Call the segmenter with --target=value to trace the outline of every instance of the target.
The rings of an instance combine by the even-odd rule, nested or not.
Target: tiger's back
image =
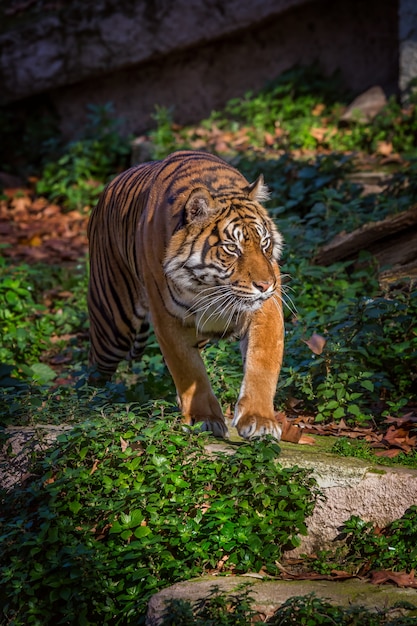
[[[224,420],[219,406],[211,391],[198,349],[201,340],[213,336],[236,334],[241,337],[247,374],[251,327],[260,310],[274,318],[277,363],[270,366],[275,387],[282,356],[282,316],[280,296],[278,260],[282,239],[259,201],[265,196],[262,180],[252,185],[235,169],[217,157],[206,153],[182,151],[173,154],[162,161],[143,164],[121,174],[107,186],[91,216],[88,232],[90,247],[90,279],[88,300],[91,338],[90,361],[104,376],[111,376],[122,358],[137,358],[144,348],[151,318],[163,353],[176,385],[180,404],[186,422],[199,421],[219,435],[225,435]],[[258,431],[257,422],[266,422],[260,418],[250,419],[250,427],[240,428],[244,437]],[[268,406],[267,431],[278,434]]]

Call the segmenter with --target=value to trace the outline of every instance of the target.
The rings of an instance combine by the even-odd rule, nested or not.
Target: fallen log
[[[339,233],[334,239],[320,248],[314,258],[314,263],[321,265],[328,265],[332,263],[356,258],[360,251],[367,251],[375,257],[380,270],[387,270],[387,267],[404,276],[404,271],[411,276],[417,276],[417,204],[404,212],[391,215],[380,221],[367,223],[350,233],[344,232]]]

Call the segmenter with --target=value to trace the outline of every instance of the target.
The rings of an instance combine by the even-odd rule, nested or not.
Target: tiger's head
[[[183,208],[180,225],[172,235],[164,260],[164,269],[173,301],[177,304],[176,314],[181,315],[185,323],[194,323],[201,335],[221,335],[233,332],[240,319],[261,307],[265,300],[277,295],[280,287],[278,262],[282,246],[282,238],[260,202],[268,197],[261,175],[255,183],[233,192],[217,193],[214,197],[206,187],[197,187],[190,192]]]

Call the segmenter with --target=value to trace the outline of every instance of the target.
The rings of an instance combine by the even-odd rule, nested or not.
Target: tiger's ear
[[[206,188],[196,188],[191,193],[185,205],[186,221],[188,222],[205,222],[213,213],[217,212],[215,207],[214,200]]]
[[[255,200],[259,202],[265,201],[269,199],[269,191],[267,187],[264,183],[264,178],[261,173],[258,178],[245,189],[248,195],[251,200]]]

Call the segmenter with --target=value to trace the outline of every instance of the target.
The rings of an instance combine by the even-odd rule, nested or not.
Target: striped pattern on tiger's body
[[[279,439],[282,432],[274,416],[273,400],[282,360],[284,336],[279,265],[282,238],[260,202],[268,196],[261,177],[252,185],[235,169],[216,156],[201,152],[181,151],[172,154],[162,161],[146,163],[132,168],[116,177],[103,192],[89,222],[90,276],[88,299],[90,322],[90,364],[109,379],[122,359],[138,358],[144,349],[151,319],[161,350],[176,386],[179,404],[186,423],[198,423],[218,436],[227,436],[227,429],[221,408],[212,391],[199,349],[206,339],[227,336],[240,337],[244,374],[233,422],[242,437],[247,438],[269,434]]]

